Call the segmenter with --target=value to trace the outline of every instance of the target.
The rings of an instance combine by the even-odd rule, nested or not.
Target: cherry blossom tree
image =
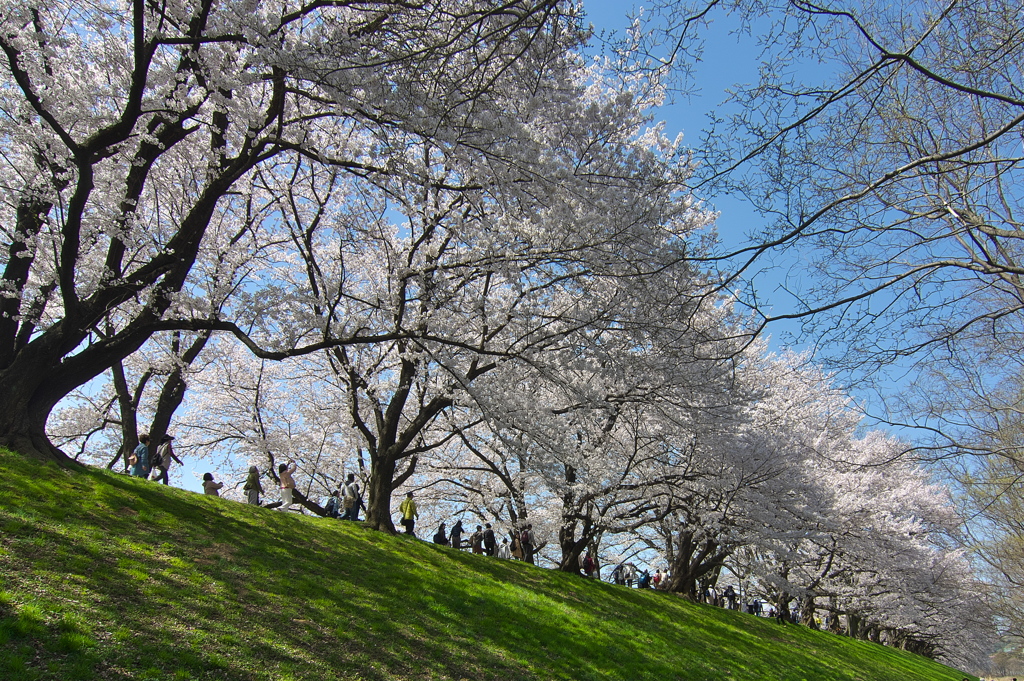
[[[645,114],[660,94],[645,80],[618,79],[602,65],[568,64],[527,103],[509,100],[518,126],[509,130],[508,157],[518,159],[514,177],[497,176],[492,162],[482,165],[476,156],[460,157],[410,134],[402,140],[401,172],[354,178],[303,158],[261,168],[257,177],[266,194],[273,197],[283,236],[279,246],[259,255],[272,273],[240,294],[252,321],[247,337],[264,345],[321,347],[315,359],[342,387],[350,425],[369,459],[367,523],[391,531],[390,495],[415,472],[420,457],[455,437],[432,426],[455,408],[477,409],[484,399],[492,412],[504,412],[501,383],[480,381],[504,367],[503,377],[530,372],[551,377],[561,372],[569,355],[579,361],[616,337],[659,328],[663,343],[676,343],[678,352],[703,344],[707,358],[728,356],[718,329],[698,317],[716,304],[705,295],[715,286],[712,276],[692,270],[687,258],[706,247],[704,232],[712,220],[684,191],[690,165]]]
[[[113,1],[89,5],[69,0],[46,3],[5,2],[0,13],[0,47],[4,54],[2,183],[5,262],[0,330],[0,440],[23,453],[63,458],[46,437],[45,422],[58,400],[137,349],[157,330],[216,329],[248,337],[230,313],[209,321],[202,300],[189,299],[205,253],[222,251],[239,230],[269,230],[268,223],[246,221],[265,201],[251,191],[254,170],[285,157],[306,158],[359,177],[402,172],[403,144],[411,138],[434,141],[444,153],[476,157],[493,171],[473,180],[486,183],[510,176],[523,180],[510,153],[510,102],[528,103],[521,93],[544,82],[582,36],[572,9],[551,1],[310,4],[211,3],[197,0],[165,5]],[[331,337],[328,343],[352,343],[355,336]],[[268,354],[298,352],[279,346]]]

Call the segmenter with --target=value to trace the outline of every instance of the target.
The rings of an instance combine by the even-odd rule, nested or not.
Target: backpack
[[[325,511],[327,516],[332,518],[336,518],[339,516],[338,509],[338,502],[337,497],[332,496],[328,501],[325,507]]]
[[[524,529],[521,533],[520,538],[520,542],[522,546],[527,546],[531,544],[528,530]]]

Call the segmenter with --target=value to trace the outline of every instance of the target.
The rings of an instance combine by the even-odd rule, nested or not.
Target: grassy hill
[[[356,524],[270,511],[99,471],[70,471],[34,463],[0,449],[0,679],[369,679],[530,679],[899,681],[962,679],[961,673],[901,651],[691,603],[670,594],[625,589],[515,562],[478,557],[408,538],[373,533]]]

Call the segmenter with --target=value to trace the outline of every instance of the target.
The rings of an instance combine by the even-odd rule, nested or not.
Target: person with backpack
[[[592,578],[595,566],[595,562],[593,557],[591,553],[587,552],[584,557],[582,565],[585,577]]]
[[[723,595],[726,600],[728,609],[731,610],[735,610],[737,603],[737,595],[732,585],[727,585],[723,592]]]
[[[490,523],[486,523],[483,535],[483,543],[486,555],[494,557],[496,553],[497,544],[495,534]]]
[[[340,493],[336,490],[331,492],[324,508],[326,517],[336,519],[340,518],[339,504],[338,497]]]
[[[156,481],[163,477],[167,478],[162,466],[163,460],[161,449],[162,444],[150,453],[150,474],[147,476],[150,481]]]
[[[444,522],[441,522],[437,531],[433,537],[433,542],[437,545],[448,546],[449,542]]]
[[[346,482],[342,486],[341,491],[343,496],[344,514],[341,519],[355,521],[359,521],[359,510],[362,503],[358,482],[355,482],[355,473],[348,473]]]
[[[619,564],[612,570],[611,577],[613,584],[620,585],[624,584],[623,574],[624,564]]]
[[[180,465],[184,464],[175,454],[172,447],[172,441],[176,438],[166,433],[161,439],[161,443],[155,452],[150,479],[158,482],[162,481],[164,485],[169,485],[169,468],[173,460]]]
[[[147,478],[150,471],[150,456],[149,447],[150,437],[148,433],[142,433],[139,437],[139,444],[128,458],[128,462],[131,466],[131,475],[135,477]]]
[[[260,480],[259,468],[252,464],[249,468],[248,475],[243,490],[246,494],[246,500],[249,505],[260,505],[260,495],[264,493]]]
[[[625,585],[629,588],[633,588],[633,583],[636,577],[636,567],[631,563],[626,563],[623,569],[622,575]]]

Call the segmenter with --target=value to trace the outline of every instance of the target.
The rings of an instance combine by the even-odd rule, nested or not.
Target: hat
[[[172,435],[166,434],[161,438],[161,442],[166,442],[171,441],[175,439]]]

